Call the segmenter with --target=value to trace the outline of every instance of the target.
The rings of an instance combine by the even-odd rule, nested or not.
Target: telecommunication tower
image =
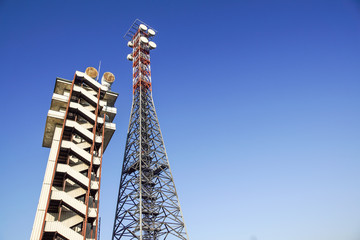
[[[51,148],[32,231],[30,240],[97,240],[100,192],[101,170],[103,154],[116,128],[112,122],[117,112],[114,106],[118,94],[110,91],[111,84],[116,80],[111,72],[105,72],[100,83],[95,80],[98,74],[96,68],[88,67],[84,73],[76,71],[73,81],[57,78],[51,102],[50,110],[48,111],[43,141],[43,146]]]
[[[123,163],[116,209],[112,240],[126,239],[153,240],[168,239],[188,239],[184,221],[168,160],[152,96],[152,88],[150,64],[150,51],[156,48],[156,44],[150,40],[155,36],[156,31],[141,21],[136,20],[125,35],[125,39],[129,40],[128,45],[132,49],[132,53],[127,56],[128,60],[132,61],[133,71],[133,99]]]

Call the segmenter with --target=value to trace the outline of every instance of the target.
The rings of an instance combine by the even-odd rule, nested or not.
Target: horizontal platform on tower
[[[156,232],[161,231],[161,228],[157,227],[142,226],[142,230],[145,231],[151,231]],[[135,229],[135,231],[139,231],[140,229],[140,228],[138,225]]]
[[[55,127],[58,125],[62,125],[64,120],[65,114],[65,112],[62,112],[50,110],[49,109],[45,128],[43,143],[43,147],[51,147],[51,145],[54,133]],[[116,129],[116,124],[114,123],[109,122],[105,122],[104,146],[104,152],[110,140]],[[76,107],[79,105],[72,105],[72,107]],[[93,115],[89,113],[90,117]],[[95,119],[95,114],[94,117]]]
[[[105,99],[110,94],[106,95],[104,99],[99,101],[100,105],[100,110],[109,116],[109,121],[113,121],[114,118],[117,112],[116,108],[114,107],[113,106],[113,102],[117,99],[114,97]],[[54,110],[58,110],[61,108],[66,108],[69,98],[69,91],[67,95],[64,93],[61,94],[54,92],[50,109]],[[73,92],[75,96],[81,96],[94,107],[97,105],[97,96],[93,95],[83,88],[80,87],[76,85],[74,85]],[[65,90],[68,91],[70,90]]]
[[[158,175],[164,170],[168,168],[168,165],[166,164],[162,164],[154,170],[154,175]]]
[[[142,193],[141,195],[142,199],[151,200],[155,200],[158,198],[155,196],[151,195]],[[140,198],[140,197],[139,193],[137,196],[136,194],[136,198]]]
[[[156,185],[156,183],[152,181],[147,179],[144,177],[142,177],[141,181],[142,185],[148,186],[152,187]]]
[[[159,212],[155,210],[143,209],[142,210],[142,214],[148,215],[152,215],[156,216],[160,214]],[[135,211],[138,213],[139,215],[139,211]]]
[[[153,169],[146,167],[142,167],[142,171],[152,171],[154,175],[159,175],[160,173],[168,168],[168,165],[166,164],[162,164],[160,165],[154,169]],[[138,161],[134,163],[129,167],[125,170],[125,173],[130,174],[136,171],[139,171],[139,161]]]
[[[59,111],[61,109],[66,109],[67,104],[69,99],[69,96],[67,95],[62,95],[55,93],[54,92],[52,99],[52,103],[50,109],[53,110]],[[100,115],[106,114],[108,117],[108,119],[111,123],[115,117],[117,113],[117,109],[115,107],[111,107],[107,105],[103,105],[100,109],[101,111]],[[102,99],[100,103],[106,104],[106,101],[102,101]],[[75,90],[75,87],[80,88],[76,86],[74,86],[74,88]],[[95,99],[97,100],[98,99],[94,96]]]

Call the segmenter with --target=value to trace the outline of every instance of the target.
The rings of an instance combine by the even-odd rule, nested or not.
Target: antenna
[[[155,240],[175,239],[189,240],[180,206],[162,136],[152,97],[152,84],[151,79],[150,56],[151,49],[155,49],[157,45],[151,41],[156,34],[154,29],[141,21],[137,18],[124,37],[128,41],[127,45],[131,48],[131,53],[127,57],[132,63],[133,96],[132,109],[130,116],[128,132],[125,149],[124,157],[114,222],[112,240],[128,240],[132,239]]]
[[[150,35],[148,36],[149,40],[156,34],[157,34],[157,30],[156,30],[150,26],[139,19],[136,19],[133,23],[129,29],[123,37],[126,40],[132,40],[133,36],[136,34],[138,29],[141,24],[145,25],[148,29],[152,29],[150,31]]]
[[[96,81],[99,82],[99,78],[101,65],[101,59],[99,62],[98,73],[98,75]]]

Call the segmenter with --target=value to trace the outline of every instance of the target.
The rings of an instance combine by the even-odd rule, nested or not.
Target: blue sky
[[[100,207],[102,239],[110,239],[112,228],[131,102],[131,64],[125,58],[130,51],[122,37],[133,21],[138,17],[160,32],[154,40],[159,47],[152,52],[153,95],[169,158],[190,238],[201,240],[358,240],[360,236],[360,124],[360,1],[345,0],[201,1],[18,1],[1,0],[0,5],[0,60],[3,91],[1,95],[2,109],[1,125],[2,183],[0,239],[28,239],[32,228],[49,150],[41,147],[47,113],[56,77],[71,79],[76,70],[84,71],[87,66],[97,67],[102,60],[101,72],[110,71],[117,77],[112,89],[120,94],[117,102],[118,114],[115,120],[117,130],[104,156]]]

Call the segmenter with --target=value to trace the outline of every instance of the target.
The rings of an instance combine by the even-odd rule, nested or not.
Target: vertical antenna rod
[[[100,73],[101,64],[101,60],[100,59],[98,69],[98,73]],[[99,75],[101,74],[98,74],[96,81],[100,82],[99,81]]]

